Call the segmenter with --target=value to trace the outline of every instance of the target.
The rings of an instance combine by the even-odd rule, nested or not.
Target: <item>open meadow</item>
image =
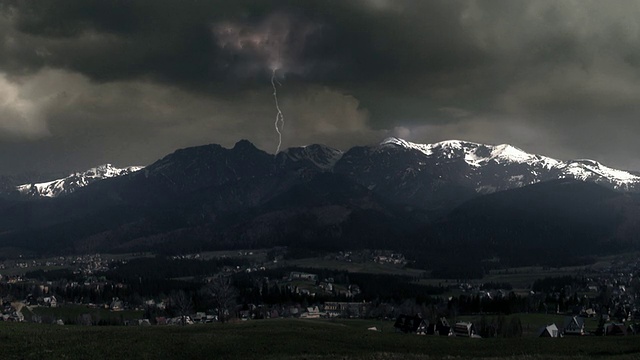
[[[281,266],[292,266],[310,269],[328,269],[340,271],[348,271],[352,273],[384,274],[391,275],[395,275],[415,277],[423,277],[426,271],[422,270],[409,268],[401,265],[378,263],[372,261],[354,262],[349,262],[323,258],[324,257],[317,257],[313,258],[308,258],[282,261]]]
[[[223,324],[215,324],[188,326],[164,326],[130,327],[112,326],[96,327],[41,325],[21,323],[0,323],[0,359],[121,359],[125,358],[152,359],[188,358],[193,359],[418,359],[460,359],[473,358],[496,359],[579,359],[593,358],[634,359],[640,357],[640,340],[636,337],[621,337],[615,338],[591,337],[548,339],[530,337],[509,339],[476,339],[398,334],[394,330],[391,322],[360,320],[303,320],[276,319]],[[370,331],[366,329],[374,325],[383,331]]]

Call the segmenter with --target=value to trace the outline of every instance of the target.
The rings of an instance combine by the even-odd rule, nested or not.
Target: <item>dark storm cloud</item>
[[[321,142],[340,147],[378,141],[387,134],[401,135],[413,141],[428,142],[456,138],[493,143],[511,143],[526,150],[562,158],[592,157],[616,166],[640,168],[633,156],[640,148],[633,139],[640,130],[638,115],[640,48],[640,5],[634,1],[525,1],[313,0],[157,1],[17,0],[0,2],[0,148],[19,151],[30,161],[0,159],[0,168],[33,167],[44,155],[64,157],[66,168],[94,165],[96,161],[149,162],[178,147],[210,142],[231,145],[240,138],[248,138],[269,151],[274,144],[272,121],[274,115],[269,80],[273,68],[283,85],[280,90],[286,120],[284,146]]]
[[[31,47],[37,44],[47,53],[46,58],[34,52],[16,51],[23,65],[15,71],[35,70],[48,65],[80,72],[100,81],[119,80],[141,75],[206,90],[218,82],[231,85],[255,86],[255,77],[268,77],[270,69],[264,53],[265,47],[280,54],[291,69],[283,68],[306,80],[337,84],[371,82],[383,79],[391,84],[405,83],[417,72],[436,72],[443,69],[467,66],[476,62],[481,56],[468,41],[457,22],[461,3],[447,2],[396,1],[397,6],[376,6],[367,1],[165,1],[40,1],[32,0],[5,4],[5,13],[10,14],[15,30],[30,37],[24,46]],[[236,46],[224,41],[225,26],[237,33],[242,42]],[[260,43],[251,42],[253,34],[264,37]]]

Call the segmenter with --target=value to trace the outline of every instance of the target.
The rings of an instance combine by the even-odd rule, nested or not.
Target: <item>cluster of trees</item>
[[[553,292],[560,292],[569,286],[573,287],[580,286],[580,287],[584,285],[584,281],[582,279],[572,276],[563,276],[559,277],[547,277],[540,279],[536,279],[532,285],[532,290],[536,292],[552,293]]]
[[[461,295],[450,299],[447,305],[450,310],[455,313],[473,314],[482,313],[495,313],[510,314],[520,312],[525,312],[529,310],[530,303],[528,297],[523,297],[511,292],[503,296],[497,296],[493,298],[485,297],[478,295]]]
[[[408,298],[417,299],[418,302],[430,302],[433,296],[441,295],[446,291],[446,287],[417,284],[418,277],[379,274],[357,273],[351,273],[342,270],[301,268],[297,267],[284,267],[253,273],[242,273],[234,275],[234,280],[240,291],[241,300],[251,303],[279,304],[297,302],[320,303],[326,301],[386,301],[399,303]],[[343,286],[355,285],[359,287],[360,292],[352,297],[347,297],[337,291],[329,292],[318,292],[315,297],[297,294],[289,287],[288,283],[280,280],[293,271],[297,271],[318,274],[317,285],[326,279],[332,279],[334,284],[339,284]]]
[[[519,317],[513,315],[508,321],[506,316],[502,315],[498,315],[492,317],[482,316],[476,325],[475,323],[477,334],[484,338],[493,337],[522,337],[523,329],[522,323]]]

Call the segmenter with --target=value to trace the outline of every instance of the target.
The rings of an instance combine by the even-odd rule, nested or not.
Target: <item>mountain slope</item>
[[[18,202],[0,212],[0,244],[7,246],[25,246],[35,251],[54,252],[126,251],[170,247],[166,250],[257,246],[261,244],[289,244],[301,235],[297,231],[304,231],[309,242],[320,242],[328,229],[353,220],[363,212],[363,223],[368,223],[369,213],[389,217],[389,210],[382,211],[387,205],[372,206],[372,193],[344,177],[321,171],[317,165],[333,161],[337,152],[325,147],[310,147],[290,167],[291,159],[278,163],[278,159],[256,148],[247,141],[241,141],[231,149],[210,145],[179,150],[137,172],[97,182],[60,198]],[[356,217],[333,216],[333,210],[346,212]],[[343,237],[339,236],[337,242],[348,246]],[[319,215],[320,221],[303,222]],[[319,194],[325,203],[315,204]],[[287,226],[297,221],[303,227]],[[323,183],[326,192],[318,193]],[[273,219],[266,223],[260,219]],[[281,202],[285,205],[268,205]]]
[[[449,258],[453,256],[467,260],[479,268],[481,259],[499,259],[502,266],[527,265],[570,265],[582,257],[597,254],[615,253],[638,248],[640,224],[635,220],[640,213],[640,196],[636,194],[616,192],[596,184],[569,179],[562,179],[537,184],[484,196],[468,201],[422,231],[423,241],[430,251]]]
[[[377,146],[352,148],[343,155],[333,168],[334,172],[344,174],[390,200],[430,210],[437,216],[444,214],[465,201],[481,195],[520,187],[544,181],[567,178],[596,183],[612,189],[627,191],[636,191],[640,189],[640,177],[629,172],[612,169],[590,160],[562,161],[539,155],[530,154],[509,145],[487,145],[464,141],[451,140],[432,144],[417,144],[396,138],[388,138]]]

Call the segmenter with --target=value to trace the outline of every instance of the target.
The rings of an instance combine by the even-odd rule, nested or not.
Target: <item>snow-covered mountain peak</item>
[[[132,166],[124,168],[119,168],[115,167],[111,164],[104,164],[87,170],[83,172],[75,172],[64,178],[41,183],[24,184],[16,187],[16,190],[21,194],[36,197],[56,197],[71,193],[78,189],[96,181],[126,175],[137,171],[143,168],[142,166]]]
[[[428,156],[437,156],[448,159],[464,158],[465,162],[474,167],[485,165],[492,160],[498,163],[527,163],[525,164],[539,163],[548,168],[556,165],[559,161],[546,157],[528,153],[518,148],[508,144],[494,145],[482,144],[468,141],[454,140],[448,140],[430,144],[417,144],[398,138],[392,137],[384,140],[380,145],[393,145],[409,149],[413,149],[421,152]]]
[[[430,144],[419,144],[395,137],[389,137],[380,143],[380,147],[391,146],[395,146],[419,151],[428,156],[434,155],[436,152],[448,158],[463,157],[463,154],[466,154],[482,145],[475,143],[466,141],[454,140],[448,140]]]
[[[629,172],[610,168],[596,161],[585,159],[563,161],[540,155],[531,154],[509,144],[492,145],[456,140],[449,140],[431,144],[417,144],[398,138],[393,137],[385,139],[379,147],[395,146],[418,151],[432,159],[451,161],[462,160],[476,171],[480,171],[490,164],[526,166],[526,170],[518,170],[516,175],[510,175],[516,181],[521,182],[525,178],[529,179],[521,184],[528,184],[544,180],[549,177],[572,178],[585,181],[592,181],[611,184],[615,188],[630,188],[640,186],[640,177]]]
[[[528,153],[518,148],[508,144],[502,144],[494,146],[484,145],[491,148],[492,148],[490,157],[488,158],[499,163],[508,163],[508,162],[521,164],[538,165],[544,168],[550,169],[562,163],[558,160],[544,156]]]
[[[529,159],[532,155],[525,152],[518,148],[508,144],[501,144],[499,145],[493,146],[492,157],[507,157],[517,159]]]

